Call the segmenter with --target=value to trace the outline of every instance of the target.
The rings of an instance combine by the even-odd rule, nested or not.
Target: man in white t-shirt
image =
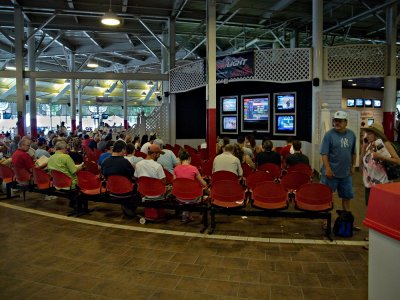
[[[150,136],[148,143],[147,141],[142,147],[141,146],[140,152],[142,152],[146,154],[148,154],[148,151],[151,144],[152,146],[154,139],[155,141],[156,137],[157,136],[154,135]]]
[[[233,155],[233,151],[234,149],[232,144],[226,144],[223,149],[223,153],[215,157],[214,161],[213,162],[213,173],[217,172],[218,171],[228,171],[233,173],[239,176],[239,177],[243,175],[243,171],[239,159]]]
[[[159,145],[151,144],[148,148],[147,158],[136,163],[135,171],[134,175],[137,179],[143,176],[160,179],[165,183],[166,181],[165,174],[162,165],[157,162],[156,161],[160,155],[164,153],[160,148]]]

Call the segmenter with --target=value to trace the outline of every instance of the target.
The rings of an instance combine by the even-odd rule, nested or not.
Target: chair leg
[[[205,231],[208,227],[208,210],[209,209],[205,208],[202,213],[202,221],[203,227],[200,231],[200,233],[204,233]]]
[[[211,227],[209,231],[208,230],[208,234],[212,234],[214,231],[216,226],[215,217],[215,209],[211,208],[210,212],[211,222]]]
[[[327,238],[331,241],[333,241],[333,240],[331,236],[331,213],[329,213],[327,219],[327,223],[326,234]]]

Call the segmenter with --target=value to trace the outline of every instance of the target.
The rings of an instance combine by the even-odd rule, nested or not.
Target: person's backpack
[[[341,211],[336,219],[333,227],[333,231],[336,236],[343,237],[352,237],[353,235],[353,231],[354,217],[350,211]]]
[[[389,180],[395,180],[400,178],[400,165],[395,164],[387,162],[384,162],[384,164],[388,177]],[[396,143],[392,142],[391,144],[399,156],[400,156],[400,146]]]

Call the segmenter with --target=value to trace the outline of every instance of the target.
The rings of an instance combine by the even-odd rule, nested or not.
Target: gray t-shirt
[[[162,151],[166,154],[161,154],[157,160],[158,164],[159,163],[167,170],[172,174],[174,174],[174,167],[179,163],[175,155],[172,151],[167,149],[163,149]]]
[[[336,178],[344,178],[350,175],[351,171],[352,161],[352,157],[355,153],[355,149],[356,139],[355,135],[352,130],[347,129],[342,133],[338,132],[334,129],[330,129],[325,135],[322,141],[320,152],[321,155],[327,155],[328,157],[329,164]],[[326,166],[322,165],[321,174],[325,174],[325,167]]]

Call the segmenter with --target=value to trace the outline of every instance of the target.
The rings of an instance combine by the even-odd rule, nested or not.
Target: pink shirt
[[[199,172],[198,170],[195,166],[191,165],[179,165],[174,168],[174,173],[177,179],[178,178],[185,178],[193,180],[196,180],[196,177]]]

